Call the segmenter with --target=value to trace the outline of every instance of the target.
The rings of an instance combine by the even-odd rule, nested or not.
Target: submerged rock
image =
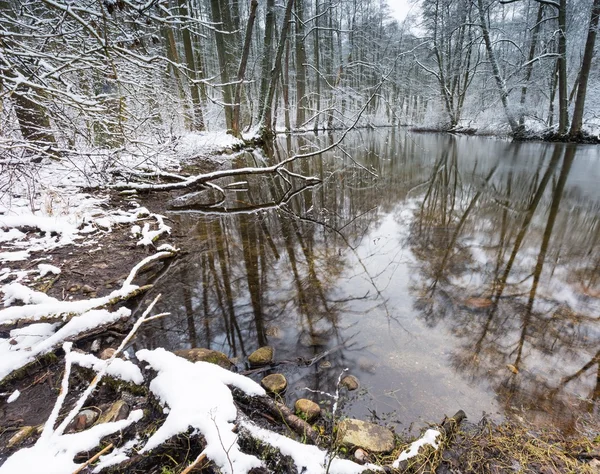
[[[327,331],[322,332],[304,333],[300,338],[300,344],[305,347],[311,348],[320,347],[324,347],[328,345],[331,340],[331,336]]]
[[[338,424],[337,443],[350,448],[361,448],[372,453],[386,453],[394,450],[394,435],[390,430],[375,424],[355,419],[346,419]]]
[[[192,362],[202,361],[212,363],[229,370],[233,364],[225,354],[219,351],[202,348],[193,348],[191,349],[186,349],[173,351],[176,355]]]
[[[265,377],[261,380],[261,385],[269,392],[273,393],[278,394],[284,391],[287,387],[287,381],[284,375],[280,374],[272,374]]]
[[[341,386],[346,388],[347,390],[352,391],[358,389],[360,385],[359,381],[356,376],[351,375],[347,375],[341,379],[340,384]]]
[[[318,404],[310,400],[306,399],[298,399],[295,404],[295,411],[297,415],[309,422],[311,422],[320,416],[320,412],[321,410]]]
[[[267,365],[273,362],[274,355],[274,351],[273,347],[269,346],[263,346],[255,351],[248,357],[248,361],[251,366],[256,367]]]

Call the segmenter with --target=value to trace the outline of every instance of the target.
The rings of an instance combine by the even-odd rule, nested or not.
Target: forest
[[[588,0],[431,0],[416,6],[402,22],[393,18],[385,0],[306,0],[268,1],[210,0],[147,1],[119,0],[69,2],[58,0],[30,1],[0,1],[0,56],[1,144],[4,156],[62,155],[72,153],[144,153],[188,131],[227,129],[235,136],[251,131],[264,137],[276,131],[332,130],[356,126],[405,125],[443,130],[462,130],[519,136],[551,134],[560,139],[581,139],[584,134],[597,134],[599,73],[594,54],[600,2]]]
[[[596,53],[600,0],[114,0],[0,0],[0,473],[252,474],[445,473],[596,473],[600,465],[600,317],[600,166],[600,67]]]

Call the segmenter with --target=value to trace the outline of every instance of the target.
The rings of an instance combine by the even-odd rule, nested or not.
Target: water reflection
[[[600,315],[600,225],[599,156],[595,147],[545,144],[520,144],[476,138],[457,138],[447,135],[413,135],[392,129],[351,134],[342,149],[294,163],[286,175],[251,175],[218,183],[221,189],[204,191],[172,201],[172,214],[187,253],[174,264],[153,290],[165,295],[161,308],[174,314],[140,333],[138,344],[148,347],[209,347],[242,358],[261,345],[272,344],[290,384],[289,397],[305,396],[304,387],[331,392],[341,370],[346,367],[362,381],[364,390],[350,401],[347,408],[357,415],[379,417],[388,412],[407,426],[414,419],[435,420],[462,407],[474,419],[484,412],[517,412],[541,423],[559,423],[567,432],[581,412],[595,409],[600,391],[599,319]],[[277,163],[294,153],[310,151],[329,143],[333,138],[309,136],[282,138],[272,150],[246,154],[236,166]]]

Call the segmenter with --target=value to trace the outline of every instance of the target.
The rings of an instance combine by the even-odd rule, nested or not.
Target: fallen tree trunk
[[[232,392],[236,400],[241,402],[248,407],[257,410],[266,410],[273,416],[282,421],[283,423],[312,444],[318,445],[319,435],[317,431],[313,429],[311,425],[304,420],[297,416],[285,405],[267,396],[256,396],[250,397],[238,389],[233,389]]]

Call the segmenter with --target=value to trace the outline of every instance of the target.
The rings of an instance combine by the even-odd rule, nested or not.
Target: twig
[[[205,459],[206,459],[206,455],[203,451],[185,470],[180,473],[183,474],[188,474]]]
[[[53,434],[53,428],[68,392],[69,384],[69,379],[72,363],[69,357],[68,358],[73,342],[64,342],[63,347],[66,354],[65,363],[65,370],[62,381],[59,395],[52,410],[52,411],[45,424],[42,432],[40,436],[40,440],[48,438]]]
[[[146,267],[153,262],[172,257],[177,253],[173,251],[163,251],[152,255],[144,259],[134,266],[130,272],[127,278],[123,284],[123,288],[127,287],[128,285],[132,284],[134,278],[135,278],[139,271]]]
[[[114,447],[113,443],[111,443],[108,445],[88,460],[76,469],[72,474],[79,474],[81,471],[94,462],[101,456]]]

